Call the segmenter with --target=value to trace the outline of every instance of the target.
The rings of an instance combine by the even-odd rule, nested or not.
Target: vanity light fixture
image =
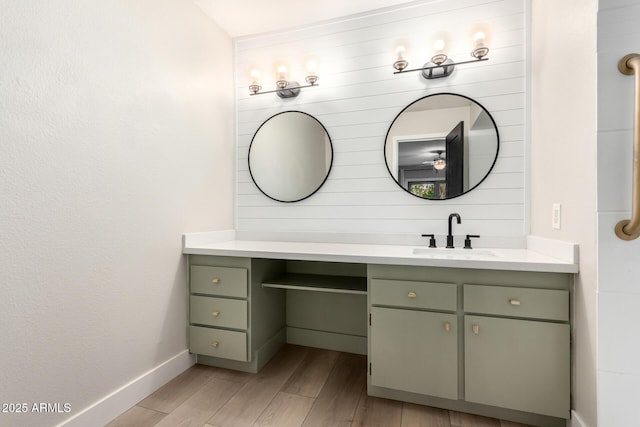
[[[489,49],[486,45],[486,37],[484,32],[479,31],[474,34],[473,39],[473,49],[470,55],[476,59],[465,61],[455,62],[446,55],[446,44],[444,40],[440,38],[435,41],[433,47],[434,53],[430,61],[424,64],[421,68],[407,69],[408,65],[405,48],[400,45],[396,50],[396,61],[392,64],[395,70],[394,74],[399,74],[418,71],[422,71],[422,76],[426,79],[431,79],[447,77],[455,70],[455,66],[459,65],[479,62],[488,60]]]
[[[275,84],[277,89],[268,91],[261,91],[260,79],[261,73],[257,68],[250,71],[250,79],[251,83],[248,88],[251,96],[255,95],[271,93],[276,93],[279,97],[284,99],[298,96],[302,88],[312,87],[316,86],[319,79],[317,72],[317,63],[314,59],[307,62],[307,76],[305,77],[306,85],[301,85],[296,81],[289,81],[288,76],[288,70],[286,65],[278,65],[276,72],[277,79]]]

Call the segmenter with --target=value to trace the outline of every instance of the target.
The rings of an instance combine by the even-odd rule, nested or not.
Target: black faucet
[[[452,233],[452,219],[455,218],[457,219],[457,223],[459,224],[461,223],[461,219],[459,214],[457,213],[453,213],[449,215],[448,222],[448,227],[447,244],[446,248],[454,248],[454,241]]]
[[[472,249],[471,244],[471,238],[478,238],[481,236],[477,235],[466,235],[464,249]]]
[[[430,238],[429,243],[429,248],[434,248],[438,247],[436,245],[435,235],[433,234],[422,234],[422,237],[428,237]]]

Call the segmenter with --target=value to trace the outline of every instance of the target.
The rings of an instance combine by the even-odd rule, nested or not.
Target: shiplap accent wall
[[[527,233],[526,170],[527,75],[526,70],[526,0],[449,0],[445,1],[422,1],[314,26],[235,40],[237,181],[236,186],[236,229],[239,237],[246,239],[308,239],[370,243],[421,243],[420,233],[447,234],[447,215],[458,211],[463,223],[454,227],[455,234],[481,234],[478,246],[504,245],[517,247],[523,244]],[[473,192],[451,200],[435,201],[418,199],[399,188],[387,171],[384,156],[385,135],[392,121],[405,106],[424,95],[451,92],[474,98],[492,114],[498,126],[501,140],[499,158],[490,176]],[[248,169],[248,152],[252,137],[262,122],[273,115],[286,110],[299,110],[313,115],[325,125],[332,140],[334,152],[333,168],[323,187],[311,197],[297,203],[279,203],[264,196],[252,182]],[[393,75],[393,46],[399,38],[410,41],[409,67],[420,66],[429,59],[435,34],[445,30],[450,38],[449,57],[459,61],[470,59],[472,33],[480,24],[490,27],[490,61],[460,66],[447,79],[425,80],[417,73]],[[247,88],[249,69],[256,65],[263,70],[263,91],[275,83],[275,65],[282,60],[289,64],[292,80],[304,81],[304,62],[311,55],[319,60],[319,86],[302,90],[298,98],[283,100],[273,94],[250,96]]]

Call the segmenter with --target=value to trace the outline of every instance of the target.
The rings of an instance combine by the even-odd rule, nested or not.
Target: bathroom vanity
[[[523,230],[529,230],[530,191],[528,119],[529,115],[526,36],[527,9],[524,2],[485,3],[472,1],[473,12],[464,12],[456,2],[431,2],[363,20],[368,24],[346,27],[366,62],[380,62],[370,47],[380,42],[391,47],[390,29],[402,22],[391,34],[420,34],[428,28],[476,28],[478,13],[488,18],[492,33],[510,36],[500,40],[500,54],[479,74],[462,67],[444,84],[424,85],[402,73],[407,59],[394,62],[395,73],[386,76],[345,58],[353,55],[352,44],[344,45],[344,23],[304,32],[337,66],[344,81],[307,91],[303,102],[290,102],[298,94],[280,91],[281,102],[271,102],[267,96],[246,97],[237,90],[235,223],[239,233],[259,241],[234,240],[235,235],[217,242],[189,235],[184,246],[189,262],[191,302],[190,345],[199,362],[257,373],[284,342],[368,355],[368,394],[544,426],[564,426],[570,415],[572,350],[572,275],[578,271],[575,247],[528,238],[526,249],[489,249],[485,247],[524,247]],[[437,233],[442,246],[442,219],[449,215],[447,246],[453,246],[452,219],[456,218],[457,247],[462,247],[460,236],[482,236],[480,249],[453,249],[406,246],[299,242],[317,236],[328,241],[417,242],[420,232]],[[246,83],[245,67],[271,50],[278,57],[282,45],[303,53],[294,41],[258,38],[238,41],[236,79]],[[438,75],[412,65],[405,72],[422,70],[422,79],[447,77],[452,68]],[[476,50],[480,34],[472,56],[487,60],[488,45]],[[231,320],[226,319],[226,306],[239,305]],[[253,95],[261,86],[252,80],[247,82]],[[404,38],[395,47],[405,54]]]
[[[368,395],[400,400],[545,426],[563,425],[570,414],[571,378],[571,309],[573,274],[577,272],[576,260],[548,257],[532,250],[464,249],[434,249],[401,246],[250,241],[205,242],[185,240],[184,253],[189,254],[190,316],[190,350],[197,355],[198,363],[257,373],[284,342],[368,355]]]

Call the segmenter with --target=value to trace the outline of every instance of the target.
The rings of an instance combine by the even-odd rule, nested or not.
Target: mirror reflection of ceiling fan
[[[423,162],[423,164],[432,165],[435,170],[438,171],[443,170],[446,166],[446,155],[444,154],[444,150],[435,150],[429,152],[435,154],[435,156],[433,160]]]

